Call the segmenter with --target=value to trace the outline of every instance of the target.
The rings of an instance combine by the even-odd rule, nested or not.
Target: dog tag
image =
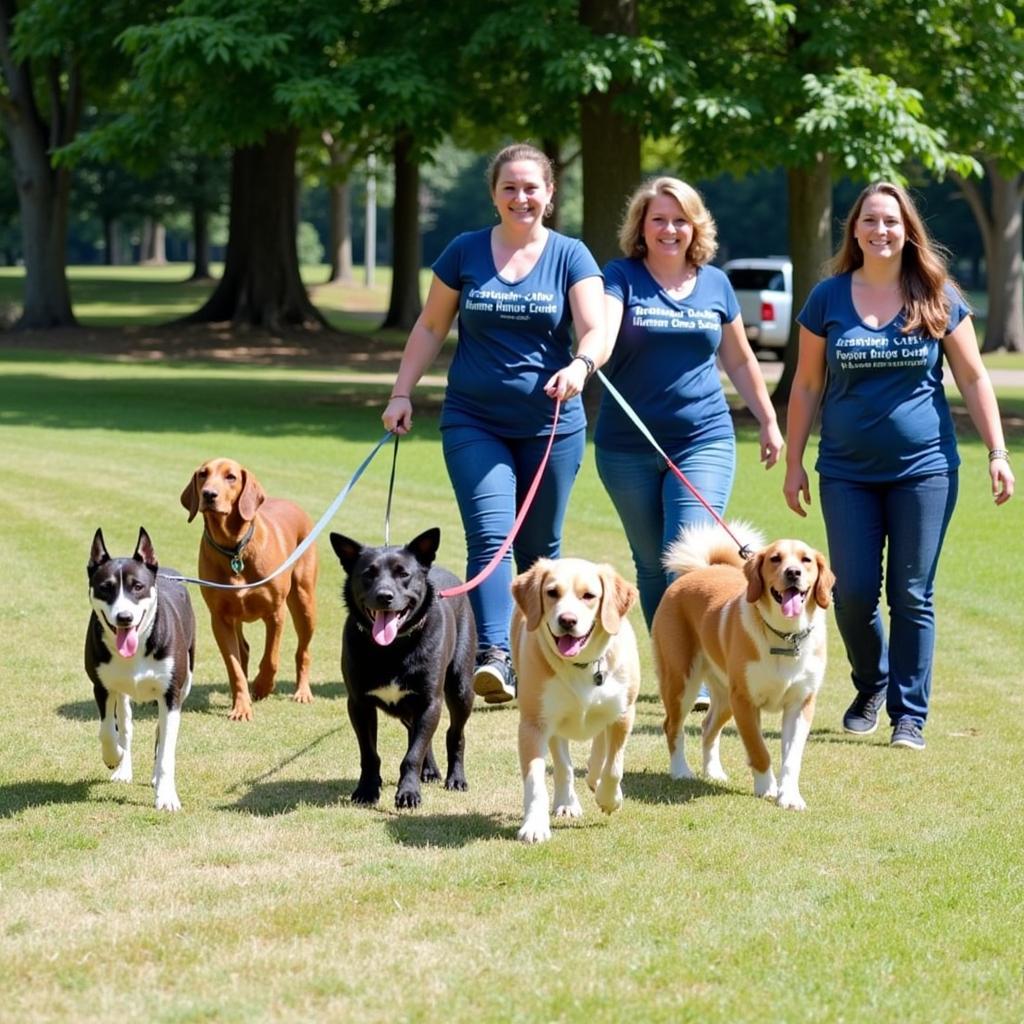
[[[244,568],[244,561],[237,555],[230,560],[230,567],[235,574],[240,575]]]

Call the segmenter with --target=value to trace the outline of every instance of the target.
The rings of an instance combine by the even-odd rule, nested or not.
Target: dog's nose
[[[131,612],[120,612],[115,618],[116,625],[126,627],[133,625],[133,618]]]
[[[784,572],[784,577],[788,583],[798,583],[802,578],[802,571],[800,567],[787,567]]]
[[[576,616],[570,613],[564,613],[558,616],[558,624],[564,629],[573,629],[577,624],[578,620]]]
[[[375,594],[375,599],[378,606],[385,608],[389,607],[394,600],[394,592],[390,590],[382,590],[377,591]]]
[[[202,489],[201,495],[204,501],[208,503],[216,500],[217,492],[212,489]]]

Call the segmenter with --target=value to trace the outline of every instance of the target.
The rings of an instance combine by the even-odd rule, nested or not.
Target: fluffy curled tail
[[[667,571],[682,575],[697,569],[717,564],[724,564],[742,567],[744,561],[734,540],[720,525],[706,523],[683,527],[677,538],[663,553],[662,562]],[[753,552],[765,546],[765,537],[750,524],[743,521],[730,521],[728,526],[739,542]]]

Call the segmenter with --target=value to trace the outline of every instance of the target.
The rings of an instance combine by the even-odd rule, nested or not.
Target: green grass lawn
[[[292,648],[286,644],[281,692],[259,707],[252,727],[229,724],[227,687],[200,596],[199,670],[179,744],[180,816],[156,815],[146,781],[154,713],[139,709],[135,785],[115,788],[99,760],[95,710],[80,661],[86,614],[83,571],[92,531],[101,524],[113,549],[129,551],[141,522],[151,531],[162,561],[191,571],[199,538],[176,499],[194,465],[214,453],[233,454],[254,468],[270,491],[295,498],[318,516],[380,434],[378,414],[388,384],[329,371],[125,365],[18,353],[0,367],[0,426],[4,442],[4,607],[12,634],[4,649],[0,712],[0,948],[6,960],[0,994],[12,1019],[247,1020],[369,1019],[600,1020],[803,1019],[1013,1020],[1024,954],[1021,932],[1019,669],[1022,654],[1013,570],[1022,557],[1020,507],[994,510],[986,499],[981,446],[965,439],[962,494],[939,579],[940,637],[927,753],[903,756],[876,740],[852,741],[836,728],[850,689],[834,629],[829,675],[805,763],[806,815],[788,815],[753,800],[740,744],[731,729],[723,742],[729,786],[669,781],[655,683],[647,644],[638,725],[627,754],[626,806],[606,820],[586,797],[587,817],[538,850],[515,843],[522,797],[515,758],[515,709],[477,709],[468,737],[469,795],[429,789],[420,812],[398,815],[391,808],[402,738],[397,722],[382,722],[385,798],[377,811],[348,805],[358,768],[338,666],[341,575],[324,541],[314,671],[317,704],[303,709],[289,702]],[[183,268],[72,268],[75,311],[84,325],[146,325],[181,316],[197,306],[211,286],[183,283]],[[440,524],[443,561],[460,572],[465,549],[437,443],[435,389],[419,406],[416,433],[402,445],[392,539]],[[574,493],[565,551],[629,565],[625,542],[588,457]],[[823,544],[820,518],[799,524],[780,502],[781,475],[759,470],[752,436],[745,434],[732,510],[775,534],[794,533]],[[306,269],[315,300],[340,328],[368,335],[379,321],[388,285],[318,286],[325,268]],[[333,527],[372,543],[381,541],[389,459],[380,457],[336,517]],[[1014,448],[1024,420],[1024,392],[1001,394]],[[18,301],[18,272],[0,270],[0,303]],[[999,354],[988,365],[1016,367],[1017,357]]]
[[[392,809],[403,729],[390,718],[380,723],[384,794],[376,810],[349,804],[359,767],[340,676],[341,573],[323,537],[313,706],[292,704],[294,635],[287,633],[278,693],[257,706],[253,724],[230,723],[228,687],[200,594],[193,594],[200,624],[197,671],[178,746],[179,815],[157,814],[148,784],[155,713],[137,708],[135,784],[115,786],[100,760],[95,706],[82,666],[88,548],[97,525],[116,553],[129,553],[142,523],[164,564],[193,571],[201,526],[187,523],[177,497],[197,464],[220,453],[252,467],[270,494],[293,497],[317,518],[381,434],[379,411],[388,387],[325,371],[130,364],[21,353],[0,363],[3,654],[0,719],[0,1016],[9,1021],[665,1021],[1019,1021],[1024,959],[1024,850],[1020,574],[1024,558],[1022,498],[996,510],[987,494],[984,450],[965,436],[961,494],[937,583],[939,630],[932,712],[923,754],[889,749],[886,729],[862,741],[842,734],[838,721],[852,693],[838,636],[832,627],[829,669],[803,766],[804,815],[755,801],[740,741],[731,728],[722,740],[726,785],[670,781],[649,644],[641,642],[644,676],[636,729],[627,749],[624,808],[607,819],[584,791],[585,818],[559,827],[548,845],[530,848],[515,841],[521,810],[515,707],[477,708],[467,731],[468,794],[429,787],[418,812]],[[465,548],[440,452],[435,404],[426,400],[400,453],[391,539],[401,542],[435,523],[442,528],[441,562],[462,573]],[[758,467],[755,436],[743,430],[731,515],[753,519],[768,535],[798,535],[823,545],[820,514],[800,522],[783,507],[780,472]],[[564,551],[629,567],[627,546],[588,454],[571,502]],[[373,463],[331,525],[368,543],[381,543],[390,461],[386,452]],[[765,724],[777,757],[778,719]],[[1005,396],[1020,414],[1024,392]]]

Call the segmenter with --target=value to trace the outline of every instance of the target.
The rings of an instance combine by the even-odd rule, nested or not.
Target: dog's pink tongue
[[[797,617],[804,611],[805,595],[795,588],[790,588],[785,591],[781,605],[781,610],[786,617]]]
[[[374,640],[379,645],[385,646],[391,644],[396,638],[399,625],[399,616],[397,612],[384,610],[375,610],[371,634]]]
[[[588,636],[576,637],[569,635],[562,635],[557,638],[557,645],[560,652],[564,657],[574,657],[578,655],[587,642]]]
[[[134,656],[137,650],[139,640],[137,629],[133,627],[129,628],[117,627],[115,641],[116,650],[120,656],[127,658]]]

